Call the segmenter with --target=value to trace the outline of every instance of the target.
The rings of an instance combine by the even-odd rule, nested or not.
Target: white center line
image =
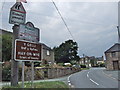
[[[98,83],[91,79],[89,80],[97,85],[100,85]]]
[[[89,77],[89,73],[88,71],[87,76],[90,80],[92,82],[97,85],[99,85],[99,84],[90,78]]]
[[[89,77],[89,75],[87,74],[88,79]]]
[[[89,72],[88,71],[87,76],[89,79],[89,74],[88,76]]]

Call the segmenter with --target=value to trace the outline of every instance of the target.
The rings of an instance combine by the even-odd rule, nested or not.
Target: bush
[[[6,62],[8,63],[3,65],[2,74],[2,81],[10,81],[11,79],[11,67],[10,63]]]
[[[101,62],[100,67],[105,67],[105,65],[106,64],[102,63]]]
[[[86,65],[81,65],[80,64],[81,68],[86,68]]]
[[[64,66],[64,63],[58,63],[59,66]]]

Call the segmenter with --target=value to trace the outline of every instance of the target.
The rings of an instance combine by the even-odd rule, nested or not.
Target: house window
[[[111,54],[112,57],[115,57],[116,55],[115,51],[114,53],[113,51]]]
[[[50,55],[50,51],[48,49],[47,51],[47,55],[49,56]]]

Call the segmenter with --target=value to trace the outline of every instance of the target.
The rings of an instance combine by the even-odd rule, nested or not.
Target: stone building
[[[79,64],[84,65],[86,65],[87,68],[91,67],[90,58],[87,56],[83,56],[85,57],[81,57],[79,63]]]
[[[54,63],[54,54],[53,50],[49,47],[42,43],[41,42],[42,48],[42,53],[43,51],[42,56],[42,64],[48,64],[53,65]]]
[[[110,48],[106,51],[105,52],[106,62],[106,66],[107,70],[120,70],[120,43],[117,43],[115,44]]]
[[[103,55],[102,57],[97,57],[96,60],[97,58],[97,63],[98,65],[106,63],[104,61]]]

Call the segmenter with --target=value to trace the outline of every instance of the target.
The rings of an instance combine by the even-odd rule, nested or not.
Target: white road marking
[[[89,77],[89,75],[87,74],[88,79]]]
[[[90,78],[90,81],[96,84],[96,85],[100,85],[99,84]]]
[[[117,80],[117,79],[113,77],[109,74],[109,75],[105,73],[104,72],[102,69],[103,74],[115,80]]]
[[[87,76],[90,80],[92,82],[97,85],[99,85],[99,84],[90,78],[89,77],[89,73],[88,71]]]
[[[71,74],[68,78],[68,81],[70,81]]]
[[[74,87],[71,83],[70,78],[72,75],[72,73],[68,78],[68,84],[70,87]]]
[[[70,83],[70,81],[67,82]]]
[[[71,83],[69,83],[69,86],[71,86]]]
[[[89,74],[88,76],[89,72],[88,71],[87,76],[89,79]]]

